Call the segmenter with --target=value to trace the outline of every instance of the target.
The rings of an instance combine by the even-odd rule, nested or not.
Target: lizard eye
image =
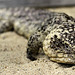
[[[54,38],[57,38],[57,35],[54,35]]]

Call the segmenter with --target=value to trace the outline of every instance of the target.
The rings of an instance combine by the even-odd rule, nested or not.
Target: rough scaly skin
[[[75,64],[75,19],[70,16],[66,15],[68,14],[63,13],[51,12],[47,10],[30,8],[19,8],[21,9],[15,8],[16,9],[9,8],[11,9],[4,9],[2,10],[1,8],[0,15],[0,33],[13,29],[14,29],[14,31],[21,35],[25,36],[25,37],[29,38],[28,42],[27,53],[27,57],[31,60],[35,60],[36,58],[37,53],[38,55],[39,49],[40,48],[42,48],[45,54],[49,57],[50,57],[50,60],[60,63],[73,64]]]

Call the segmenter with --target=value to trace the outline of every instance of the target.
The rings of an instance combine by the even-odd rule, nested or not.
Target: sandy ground
[[[49,60],[49,59],[46,55],[40,54],[39,55],[37,60],[35,61],[30,61],[30,60],[26,58],[26,53],[27,41],[24,37],[20,36],[14,32],[5,32],[7,33],[0,34],[0,75],[75,75],[75,65],[68,65],[58,64]],[[66,12],[66,13],[75,17],[75,7],[71,7],[67,8],[63,8],[51,9],[49,10],[61,12]]]

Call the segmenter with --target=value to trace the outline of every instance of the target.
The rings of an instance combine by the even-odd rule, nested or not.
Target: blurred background
[[[9,6],[13,7],[18,6],[18,7],[21,6],[25,6],[38,7],[52,7],[65,6],[74,6],[75,4],[75,0],[0,0],[0,5],[1,9],[3,7],[11,7]]]

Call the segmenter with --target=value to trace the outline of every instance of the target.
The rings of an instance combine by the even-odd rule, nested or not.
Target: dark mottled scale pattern
[[[25,37],[29,38],[28,42],[27,51],[27,57],[31,60],[35,60],[36,58],[36,56],[39,52],[40,47],[48,57],[50,57],[50,60],[60,63],[73,64],[75,64],[75,19],[73,17],[69,16],[66,14],[65,13],[51,12],[48,10],[47,9],[25,8],[21,7],[23,8],[15,8],[1,9],[0,12],[0,33],[8,31],[12,29],[14,29],[14,31],[21,35],[25,36]]]

